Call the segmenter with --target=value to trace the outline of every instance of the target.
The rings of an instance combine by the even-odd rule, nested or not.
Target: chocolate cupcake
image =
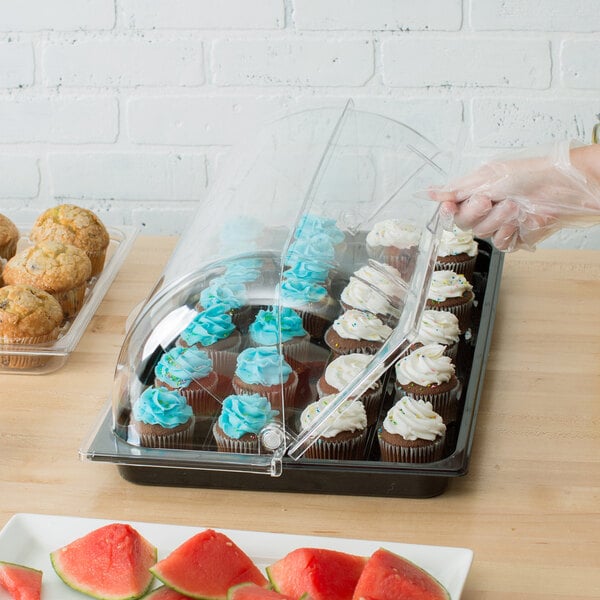
[[[213,279],[208,286],[202,290],[196,308],[200,312],[219,306],[223,310],[231,315],[232,322],[239,330],[243,331],[248,325],[252,316],[252,312],[251,307],[246,304],[247,300],[247,290],[245,284],[229,281],[222,277]]]
[[[396,325],[400,316],[403,303],[399,296],[389,296],[381,289],[377,287],[372,283],[351,275],[349,282],[342,291],[340,297],[340,303],[343,309],[347,311],[353,309],[364,311],[375,315],[383,322],[392,327]],[[385,275],[380,278],[385,280]]]
[[[424,310],[422,316],[413,349],[430,344],[441,344],[445,346],[444,354],[450,357],[454,363],[456,362],[457,352],[460,336],[459,322],[457,316],[449,312],[434,310]]]
[[[382,461],[409,463],[427,463],[443,458],[446,428],[441,416],[432,410],[431,403],[405,396],[399,399],[388,412],[378,433],[378,439]]]
[[[189,347],[174,347],[162,356],[154,370],[156,387],[164,387],[170,390],[177,390],[187,401],[192,408],[195,416],[200,417],[216,415],[220,408],[220,404],[215,394],[219,381],[217,373],[213,369],[213,362],[207,352],[199,349],[195,346]]]
[[[324,373],[317,382],[316,386],[319,397],[338,394],[364,370],[372,360],[372,356],[358,353],[353,353],[339,356],[327,365]],[[377,420],[383,392],[383,387],[381,379],[377,379],[358,399],[364,404],[367,415],[368,426],[374,424]]]
[[[135,401],[132,407],[130,423],[132,434],[138,435],[140,446],[156,448],[184,448],[192,442],[194,423],[193,411],[183,396],[176,391],[161,387],[148,387]]]
[[[440,239],[435,266],[435,270],[450,270],[464,275],[467,281],[471,281],[474,271],[478,250],[478,244],[471,231],[464,231],[455,226],[450,230],[444,230]]]
[[[307,450],[305,454],[306,458],[336,460],[358,460],[364,458],[367,435],[367,415],[363,404],[357,400],[350,399],[343,402],[328,419],[328,426],[315,442]],[[311,428],[315,420],[336,397],[333,395],[323,397],[307,406],[302,412],[300,418],[300,425],[302,431]]]
[[[434,271],[432,275],[426,303],[426,308],[432,310],[437,310],[446,311],[456,315],[459,321],[459,326],[461,333],[465,333],[470,325],[472,308],[474,300],[474,295],[472,286],[466,279],[464,275],[458,274],[453,271],[443,270],[445,271]]]
[[[17,246],[20,235],[19,231],[15,224],[10,219],[4,215],[0,214],[0,259],[10,260],[14,256],[17,250]]]
[[[431,402],[434,411],[441,415],[446,424],[456,421],[458,416],[460,384],[455,374],[455,368],[450,358],[444,354],[445,346],[438,344],[429,344],[413,351],[398,361],[395,366],[396,380],[396,389],[399,395],[407,395],[419,400]]]
[[[234,395],[226,396],[223,402],[222,409],[217,421],[213,427],[213,435],[217,445],[217,450],[222,452],[251,453],[259,453],[259,435],[261,430],[275,419],[279,413],[271,408],[269,401],[263,396],[258,394],[244,395]]]
[[[392,333],[392,329],[371,313],[353,309],[346,311],[336,319],[326,332],[324,340],[335,356],[354,353],[367,354],[371,355],[376,354],[383,344]]]
[[[272,408],[282,413],[284,406],[294,404],[294,397],[298,384],[298,377],[275,346],[247,348],[238,355],[236,368],[232,381],[233,390],[238,394],[258,394],[268,399]]]

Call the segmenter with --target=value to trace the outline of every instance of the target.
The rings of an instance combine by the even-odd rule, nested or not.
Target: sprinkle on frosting
[[[346,311],[335,320],[332,326],[334,331],[342,338],[360,340],[365,340],[381,342],[385,341],[392,333],[391,327],[387,326],[376,316],[368,312],[354,309],[351,309]]]
[[[438,256],[442,257],[455,256],[459,254],[466,254],[471,257],[476,256],[478,249],[478,244],[474,239],[472,231],[464,231],[455,226],[450,230],[443,230],[438,249]]]
[[[281,341],[283,343],[295,338],[304,337],[307,333],[302,324],[302,318],[292,309],[288,307],[280,307],[275,306],[267,310],[261,309],[256,316],[254,321],[249,327],[249,334],[254,342],[263,346],[270,346],[275,345]]]
[[[133,416],[137,421],[151,425],[158,425],[166,429],[172,429],[186,422],[192,417],[193,413],[192,409],[187,403],[186,399],[176,391],[171,391],[164,387],[148,387],[135,402],[132,408]]]
[[[415,350],[408,355],[397,362],[395,368],[397,382],[401,385],[406,385],[413,383],[422,386],[436,385],[450,381],[455,371],[454,366],[450,357],[444,355],[445,346],[440,344],[430,344],[421,347]]]
[[[458,342],[460,333],[459,326],[459,322],[457,316],[452,313],[446,311],[428,310],[424,310],[418,332],[416,340],[424,345],[435,343],[439,344],[450,345]]]
[[[208,376],[213,370],[213,364],[211,359],[205,351],[199,349],[194,346],[186,347],[178,347],[173,348],[163,355],[155,368],[155,375],[159,381],[165,383],[174,388],[185,388],[195,379],[202,379]]]
[[[197,344],[204,346],[209,346],[219,341],[228,337],[235,329],[230,315],[225,311],[228,307],[217,304],[197,314],[181,334],[181,338],[190,346]]]
[[[441,416],[433,411],[431,403],[420,400],[416,400],[404,395],[388,412],[382,426],[388,433],[400,435],[409,442],[419,439],[433,441],[445,434],[446,428]]]
[[[359,400],[349,399],[341,404],[328,419],[328,423],[332,421],[320,436],[326,438],[331,438],[343,432],[352,432],[365,429],[367,425],[367,418],[364,405]],[[329,395],[323,397],[307,406],[303,411],[300,418],[302,430],[308,429],[311,426],[315,419],[319,417],[323,410],[335,400],[336,395]]]
[[[238,439],[247,434],[257,434],[280,413],[276,410],[272,410],[269,401],[264,397],[258,394],[242,395],[236,395],[235,394],[226,397],[223,401],[222,410],[217,422],[225,434],[234,439]]]
[[[433,271],[428,294],[428,299],[435,302],[442,302],[449,298],[457,298],[463,296],[464,293],[472,290],[472,285],[466,279],[464,275],[455,273],[454,271],[447,270]]]

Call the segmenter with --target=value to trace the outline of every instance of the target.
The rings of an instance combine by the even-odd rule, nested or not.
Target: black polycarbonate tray
[[[136,484],[242,490],[296,492],[375,496],[427,498],[443,493],[451,479],[467,474],[493,327],[503,265],[503,254],[495,250],[486,240],[479,240],[479,252],[473,282],[476,299],[469,338],[461,337],[457,362],[457,373],[463,383],[461,418],[456,425],[449,427],[446,457],[439,461],[423,465],[395,464],[379,461],[377,442],[372,443],[368,460],[355,461],[295,460],[283,457],[283,474],[277,477],[261,474],[196,468],[193,463],[164,464],[156,467],[156,455],[145,461],[140,448],[131,447],[116,438],[112,430],[112,413],[108,410],[90,446],[87,456],[90,460],[117,463],[120,474],[125,479]],[[394,399],[391,390],[381,412],[382,416]]]

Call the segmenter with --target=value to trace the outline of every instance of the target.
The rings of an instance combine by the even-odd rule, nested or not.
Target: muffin
[[[354,353],[359,353],[372,355],[377,353],[383,344],[392,333],[392,329],[371,313],[353,309],[346,311],[336,319],[326,332],[324,340],[335,356]]]
[[[478,244],[471,231],[464,231],[455,226],[450,230],[444,230],[440,239],[435,266],[435,270],[450,270],[464,275],[467,281],[471,281],[474,271],[478,250]]]
[[[455,363],[460,335],[459,322],[457,316],[447,311],[429,310],[424,310],[422,316],[416,338],[414,344],[415,349],[422,346],[435,343],[445,345],[444,353],[451,358]]]
[[[164,387],[149,387],[137,398],[132,407],[130,425],[139,438],[139,444],[144,447],[159,448],[184,448],[191,443],[193,434],[194,422],[193,410],[182,395],[175,390],[170,390]]]
[[[397,219],[387,219],[375,224],[368,233],[366,239],[366,247],[368,255],[372,258],[395,267],[401,274],[403,279],[408,282],[412,277],[416,264],[421,236],[421,230],[411,223]]]
[[[302,317],[303,326],[313,339],[321,339],[326,329],[331,323],[338,310],[338,306],[325,287],[319,284],[303,281],[294,277],[287,277],[281,281],[278,287],[279,298],[282,305],[292,308]]]
[[[358,353],[352,353],[345,355],[339,356],[329,363],[316,385],[319,397],[337,394],[347,387],[367,366],[372,360],[372,356]],[[382,379],[377,379],[358,399],[364,404],[367,415],[368,426],[374,424],[377,419],[383,391]]]
[[[218,375],[213,369],[213,362],[206,351],[198,349],[195,345],[190,347],[174,347],[162,356],[155,368],[155,387],[164,387],[170,390],[177,390],[187,401],[192,408],[195,416],[212,416],[219,412],[220,404],[215,395],[218,384]]]
[[[91,277],[98,275],[103,269],[110,240],[108,232],[99,218],[90,210],[71,204],[62,204],[55,207],[49,208],[38,217],[31,230],[30,235],[31,241],[40,242],[48,240],[53,240],[76,246],[84,250],[91,262]]]
[[[75,316],[84,303],[88,280],[91,274],[91,263],[86,253],[81,249],[75,246],[52,240],[47,240],[30,247],[16,254],[6,265],[3,272],[3,278],[6,284],[13,285],[21,284],[36,287],[53,295],[61,305],[65,319]]]
[[[247,327],[251,318],[251,308],[246,304],[247,296],[247,292],[245,284],[228,281],[221,277],[212,280],[206,288],[201,291],[199,300],[196,306],[196,310],[200,312],[210,309],[217,305],[221,307],[226,312],[230,314],[233,323],[238,329],[243,330]]]
[[[269,401],[272,408],[282,413],[284,404],[294,405],[294,397],[298,384],[298,376],[286,361],[276,346],[246,348],[237,356],[236,368],[232,381],[232,386],[236,394],[258,394],[264,397]]]
[[[39,289],[26,285],[10,285],[0,288],[0,344],[13,344],[17,345],[42,344],[55,341],[59,336],[61,324],[63,320],[63,313],[59,303],[53,296]],[[42,366],[49,358],[38,355],[17,355],[5,354],[0,356],[0,361],[3,366],[18,369]]]
[[[276,346],[281,343],[281,350],[285,356],[301,362],[305,361],[309,348],[310,336],[304,328],[302,323],[302,319],[292,308],[275,306],[269,309],[260,309],[249,328],[249,344],[255,347],[262,346]]]
[[[432,410],[431,403],[405,396],[399,399],[388,412],[378,433],[378,439],[382,461],[409,463],[426,463],[438,460],[443,457],[446,432],[446,427],[441,416]]]
[[[340,304],[344,310],[356,309],[372,313],[385,323],[393,327],[397,324],[401,310],[401,302],[398,296],[391,297],[371,283],[365,281],[355,276],[351,276],[349,282],[342,291],[340,297]]]
[[[192,320],[181,333],[176,341],[176,346],[187,347],[195,346],[201,350],[205,350],[209,355],[217,372],[222,370],[223,362],[227,357],[223,353],[237,352],[241,344],[241,334],[236,328],[229,313],[225,312],[227,307],[217,304],[210,308],[196,314]]]
[[[470,326],[471,314],[474,299],[474,295],[472,286],[462,274],[458,274],[453,271],[445,270],[443,271],[434,271],[432,275],[426,303],[426,309],[446,311],[456,315],[459,321],[459,328],[461,333],[465,333]]]
[[[217,446],[217,450],[222,452],[251,453],[259,453],[259,441],[258,437],[261,430],[275,419],[279,413],[271,408],[269,401],[264,397],[257,394],[245,395],[237,395],[233,394],[226,397],[223,402],[221,412],[213,428],[213,433]]]
[[[395,366],[396,382],[396,390],[401,395],[407,395],[414,398],[431,402],[434,411],[440,414],[446,424],[457,421],[458,415],[460,384],[455,374],[455,368],[450,358],[444,354],[445,346],[438,344],[429,344],[413,351],[398,361]]]
[[[367,415],[363,404],[359,400],[350,399],[343,402],[328,419],[327,423],[331,422],[312,445],[308,448],[305,454],[306,458],[336,460],[358,460],[364,458],[367,436]],[[314,422],[335,398],[335,394],[321,398],[307,406],[302,412],[300,418],[300,429],[305,430],[311,428]]]
[[[16,226],[9,218],[4,215],[0,214],[0,259],[10,260],[15,255],[20,234]]]

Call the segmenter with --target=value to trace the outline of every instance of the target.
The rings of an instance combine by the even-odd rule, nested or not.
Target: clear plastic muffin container
[[[347,462],[311,454],[334,412],[344,412],[351,398],[360,397],[376,382],[381,382],[384,390],[377,417],[381,418],[393,365],[414,340],[425,303],[442,228],[437,205],[415,193],[445,182],[449,159],[433,142],[404,124],[376,114],[356,110],[350,102],[343,110],[328,108],[299,112],[277,120],[228,156],[226,168],[180,240],[154,290],[132,322],[119,357],[109,406],[80,452],[86,459],[112,462],[141,473],[139,482],[150,483],[143,473],[152,473],[153,483],[169,482],[168,472],[186,473],[206,472],[263,473],[279,478],[290,465],[302,464],[310,454],[313,466],[336,469],[372,467],[377,421],[369,423],[365,446]],[[309,426],[301,424],[302,411],[318,398],[317,384],[336,351],[327,335],[336,319],[352,308],[373,312],[390,333],[376,345],[353,352],[366,352],[372,359],[314,416]],[[193,407],[193,430],[162,438],[166,425],[149,435],[144,426],[140,398],[152,395],[152,402],[171,403],[168,393],[182,378],[197,383],[203,395],[202,407]],[[218,428],[220,414],[227,412],[227,424],[247,415],[229,409],[238,397],[254,394],[269,400],[271,411],[248,445],[237,445]],[[204,373],[195,379],[182,365],[165,388],[164,361],[190,347],[206,351],[218,381]],[[385,243],[385,224],[407,230],[410,242],[402,249]],[[194,328],[209,312],[227,313],[225,328],[234,332],[221,339],[223,322],[202,321],[200,335]],[[269,372],[270,381],[259,383],[243,375],[255,369]],[[296,332],[291,340],[284,337],[290,315]],[[351,281],[360,286],[354,296],[347,293]],[[265,328],[274,327],[275,337],[265,338]],[[272,351],[280,358],[273,368]],[[298,320],[305,333],[298,334]],[[373,232],[384,230],[376,240]]]

